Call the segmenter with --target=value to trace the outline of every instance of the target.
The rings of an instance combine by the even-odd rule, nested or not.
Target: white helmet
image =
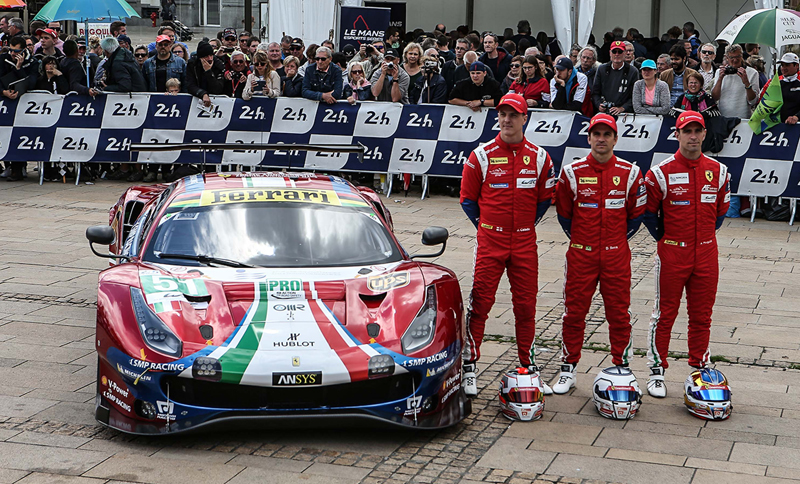
[[[641,392],[634,374],[627,368],[617,366],[603,369],[595,379],[593,385],[593,399],[598,412],[604,417],[612,419],[625,420],[632,418],[636,415],[641,403]]]
[[[718,370],[709,368],[695,370],[686,380],[684,400],[686,406],[691,413],[700,418],[710,420],[726,420],[730,415],[732,410],[731,393],[726,377]]]
[[[544,410],[544,388],[538,372],[531,371],[521,367],[503,374],[499,390],[499,397],[501,410],[504,415],[511,420],[519,420],[526,421],[537,420],[541,418]]]

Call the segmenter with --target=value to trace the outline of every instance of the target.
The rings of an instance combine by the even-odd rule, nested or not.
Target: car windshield
[[[202,265],[200,261],[172,258],[164,255],[173,254],[218,258],[255,266],[272,267],[316,266],[321,267],[382,264],[402,260],[401,252],[377,216],[369,208],[318,205],[283,202],[252,202],[244,204],[231,204],[185,208],[171,208],[163,216],[143,257],[144,261],[182,265]]]

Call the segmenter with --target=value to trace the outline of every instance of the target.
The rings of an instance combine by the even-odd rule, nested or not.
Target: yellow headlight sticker
[[[209,206],[233,203],[256,202],[290,202],[313,203],[328,205],[340,206],[341,202],[335,191],[329,190],[286,188],[234,188],[230,189],[207,190],[202,193],[200,206]]]

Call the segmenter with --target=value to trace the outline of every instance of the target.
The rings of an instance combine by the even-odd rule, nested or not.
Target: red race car
[[[454,425],[470,413],[470,405],[461,388],[463,306],[458,280],[453,272],[435,264],[413,261],[415,257],[434,257],[443,253],[448,235],[446,228],[430,227],[422,233],[423,245],[443,245],[438,253],[409,256],[393,234],[391,216],[376,193],[337,177],[303,173],[255,173],[192,175],[170,184],[129,188],[110,212],[110,225],[87,228],[90,243],[110,246],[110,253],[94,253],[112,259],[112,266],[100,273],[97,304],[97,333],[98,369],[96,417],[102,424],[132,434],[169,434],[232,419],[321,416],[373,418],[408,427],[437,428]]]

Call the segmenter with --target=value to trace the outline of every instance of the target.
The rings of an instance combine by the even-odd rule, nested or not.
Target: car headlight
[[[135,318],[141,334],[146,345],[159,352],[170,356],[179,357],[182,355],[182,343],[166,324],[152,311],[146,303],[143,293],[139,288],[131,287],[131,296]]]
[[[433,340],[436,325],[437,313],[437,309],[436,290],[434,285],[430,285],[426,287],[426,293],[425,300],[421,308],[408,328],[405,332],[401,340],[404,353],[408,354],[418,350],[427,345]]]

